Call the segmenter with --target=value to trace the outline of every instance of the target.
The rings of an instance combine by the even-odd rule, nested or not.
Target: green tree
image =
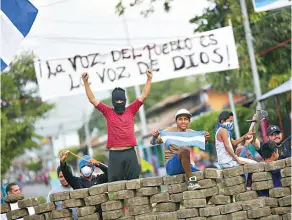
[[[16,58],[13,63],[9,66],[9,70],[1,73],[1,175],[2,177],[10,166],[12,159],[22,154],[26,148],[34,148],[38,147],[37,140],[41,138],[40,136],[35,133],[34,125],[37,120],[45,115],[45,113],[53,107],[53,106],[41,101],[38,95],[38,89],[32,54],[23,54]]]
[[[40,171],[42,168],[42,163],[40,162],[31,162],[27,164],[26,165],[27,169],[33,171]]]

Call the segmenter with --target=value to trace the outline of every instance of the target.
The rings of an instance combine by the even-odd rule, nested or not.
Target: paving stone
[[[155,207],[156,208],[156,212],[170,212],[179,210],[180,205],[177,203],[173,203],[170,202],[166,203],[157,203]]]
[[[183,204],[186,209],[197,208],[199,208],[206,207],[207,203],[206,204],[206,199],[192,199],[188,200],[183,200]]]
[[[177,212],[168,212],[166,213],[157,213],[157,220],[176,220],[178,219],[177,214]]]
[[[179,202],[183,201],[183,193],[179,193],[175,194],[171,194],[170,197],[170,201],[173,202]]]
[[[14,219],[12,220],[16,219],[21,218],[30,214],[28,213],[27,209],[16,209],[18,210],[9,211],[7,214],[7,218],[10,219]]]
[[[225,178],[223,180],[224,182],[227,187],[237,185],[244,183],[245,183],[245,178],[242,176],[235,176],[237,177]]]
[[[278,215],[269,215],[271,216],[261,217],[260,220],[282,220],[282,218]]]
[[[282,178],[281,181],[281,185],[284,187],[291,186],[292,178],[290,177],[284,177],[286,178]]]
[[[66,200],[62,202],[62,208],[68,208],[81,207],[85,205],[85,204],[83,199],[68,199],[70,200]],[[90,197],[84,198],[87,199],[91,197],[93,196],[88,196]],[[86,204],[86,205],[90,205],[91,204]]]
[[[116,192],[121,190],[125,190],[126,188],[126,182],[128,181],[122,180],[124,181],[120,181],[112,182],[107,184],[108,186],[108,192]]]
[[[152,210],[152,208],[150,204],[146,204],[148,205],[134,206],[129,206],[129,214],[133,216],[151,212]]]
[[[59,210],[54,210],[51,212],[52,214],[53,219],[57,219],[62,218],[71,217],[72,215],[71,211],[68,209],[61,209]]]
[[[279,198],[278,201],[280,206],[291,206],[291,195],[289,195],[282,198]]]
[[[227,220],[227,215],[218,215],[220,216],[216,216],[208,217],[207,220]]]
[[[177,211],[177,216],[179,219],[183,219],[187,218],[188,219],[192,217],[197,217],[199,215],[198,211],[199,210],[195,208],[192,208],[188,209],[181,209]]]
[[[108,184],[106,183],[102,184],[95,185],[89,188],[89,193],[91,196],[94,195],[104,194],[104,193],[108,192]]]
[[[244,183],[242,184],[237,185],[224,188],[224,195],[230,196],[231,195],[235,195],[246,191],[246,187]]]
[[[265,205],[270,207],[270,208],[274,207],[278,207],[278,199],[274,198],[266,197],[264,197],[265,201]]]
[[[171,185],[168,186],[168,190],[169,194],[174,194],[183,192],[187,190],[187,185],[184,181],[184,183],[175,184]]]
[[[121,201],[108,201],[106,202],[101,204],[102,211],[107,211],[118,210],[123,208],[123,205]]]
[[[1,214],[4,213],[6,213],[10,211],[10,207],[9,204],[4,203],[2,204],[1,205]]]
[[[199,210],[200,216],[206,217],[211,216],[221,215],[220,214],[220,207],[212,206],[214,207],[210,207],[200,208]]]
[[[278,161],[269,162],[265,163],[265,171],[268,171],[280,169],[284,168],[286,165],[285,160],[276,160]]]
[[[183,192],[183,198],[184,200],[191,199],[195,199],[206,198],[205,193],[205,189],[201,189],[203,190],[187,191]]]
[[[163,177],[163,182],[165,185],[176,184],[184,182],[185,178],[184,179],[184,174],[180,174],[180,175],[167,176]]]
[[[40,215],[32,215],[24,216],[23,220],[46,220],[45,216],[42,214]]]
[[[210,200],[210,201],[212,204],[221,205],[227,204],[231,203],[231,197],[229,196],[219,195],[215,195],[211,197]]]
[[[68,191],[64,192],[55,193],[50,195],[50,201],[54,202],[57,201],[62,201],[70,199],[70,192]]]
[[[85,189],[78,189],[70,191],[70,198],[73,199],[79,199],[84,198],[89,196],[89,192],[88,188],[83,188]]]
[[[12,194],[8,195],[2,199],[6,202],[4,203],[12,203],[16,202],[20,200],[23,200],[24,199],[24,195],[22,194]]]
[[[243,167],[244,166],[239,166],[237,167],[226,169],[223,170],[223,174],[224,178],[228,178],[236,176],[242,175],[244,174]]]
[[[264,197],[260,197],[262,198],[255,199],[244,201],[242,202],[242,206],[243,210],[249,210],[254,209],[261,208],[266,206],[266,201]]]
[[[204,189],[203,188],[205,196],[208,197],[215,195],[217,195],[219,192],[218,188],[216,185],[215,187]]]
[[[135,196],[134,190],[120,190],[122,191],[113,192],[113,196],[114,200],[118,200],[132,198]]]
[[[86,216],[94,214],[97,210],[95,206],[84,206],[86,207],[81,207],[77,208],[77,216],[79,217]]]
[[[248,214],[248,218],[258,218],[271,215],[271,212],[270,207],[265,207],[256,209],[248,210],[247,212]]]
[[[269,197],[276,198],[283,197],[287,196],[291,194],[290,189],[291,188],[285,187],[277,187],[279,188],[274,188],[269,190]]]
[[[100,217],[98,213],[95,213],[93,214],[81,217],[78,217],[78,220],[100,220]]]
[[[253,199],[257,199],[258,197],[257,193],[254,191],[248,191],[246,192],[240,193],[236,195],[235,194],[235,199],[237,202],[240,201],[244,201]]]
[[[30,199],[19,200],[18,202],[18,206],[19,208],[23,208],[35,206],[39,204],[40,204],[40,202],[39,198],[28,198]]]
[[[204,172],[202,171],[196,171],[198,172],[193,172],[192,171],[191,176],[195,176],[197,180],[198,181],[204,179]],[[185,180],[187,180],[186,176],[184,175],[185,176]]]
[[[292,172],[291,167],[286,167],[279,172],[281,172],[281,176],[284,177],[291,177],[291,170]]]
[[[145,205],[149,204],[149,198],[147,197],[132,197],[134,198],[129,198],[128,201],[129,206],[136,206]]]
[[[90,196],[85,198],[84,201],[86,205],[86,206],[97,205],[98,205],[107,201],[108,201],[108,196],[105,194],[97,194],[99,195]]]
[[[142,179],[142,185],[143,187],[158,186],[163,185],[163,178],[161,177],[150,177]]]
[[[137,189],[137,193],[142,195],[145,196],[150,196],[155,194],[160,193],[160,188],[158,187],[142,187],[144,188]]]
[[[156,194],[150,197],[150,203],[154,203],[165,202],[169,202],[170,200],[169,194],[168,192],[164,192],[162,193]]]
[[[34,207],[35,211],[35,214],[40,214],[49,212],[55,210],[55,205],[52,201],[51,203],[46,203],[40,204]]]
[[[271,208],[271,213],[274,214],[282,215],[286,213],[291,213],[291,207],[278,207],[274,208]]]
[[[282,220],[291,220],[292,218],[292,213],[287,213],[282,215],[281,214]],[[280,218],[279,220],[281,220]]]
[[[230,214],[227,215],[227,219],[230,220],[246,220],[247,218],[247,212],[245,211],[241,211],[237,212],[234,212]]]
[[[223,178],[223,171],[219,169],[213,168],[206,168],[204,171],[204,177],[210,179],[219,179]]]
[[[186,220],[207,220],[207,218],[205,217],[194,217],[190,218],[186,218]]]
[[[148,213],[140,215],[133,217],[135,216],[130,216],[136,220],[156,220],[156,218],[157,218],[155,214],[151,213]]]
[[[268,180],[268,181],[257,182],[253,182],[252,185],[252,190],[258,190],[256,191],[261,190],[270,189],[274,188],[274,185],[272,180]]]
[[[242,207],[241,202],[235,202],[237,203],[232,203],[220,206],[220,210],[221,214],[228,214],[234,212],[241,211],[242,209]]]
[[[201,189],[209,188],[212,187],[216,186],[216,181],[213,179],[202,179],[204,180],[199,180],[198,183],[201,187]]]
[[[292,159],[291,157],[289,157],[285,159],[285,162],[287,167],[291,167],[291,163]]]
[[[105,212],[102,213],[103,217],[103,220],[119,219],[124,216],[124,210],[122,209],[118,210],[116,210]]]
[[[257,182],[269,180],[272,180],[272,176],[271,172],[260,172],[258,173],[254,173],[252,176],[252,182]]]
[[[142,186],[141,179],[134,179],[132,180],[128,180],[126,183],[126,189],[130,190],[137,189],[141,188]]]
[[[263,161],[262,163],[250,164],[246,164],[243,166],[244,170],[244,173],[256,173],[261,172],[265,170],[265,164]]]

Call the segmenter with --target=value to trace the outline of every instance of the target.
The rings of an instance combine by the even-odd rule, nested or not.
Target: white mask
[[[222,124],[224,128],[228,129],[229,130],[233,130],[234,128],[234,122],[233,121],[231,122],[225,122]]]
[[[85,177],[89,177],[92,173],[92,168],[88,166],[85,166],[81,168],[81,172]]]

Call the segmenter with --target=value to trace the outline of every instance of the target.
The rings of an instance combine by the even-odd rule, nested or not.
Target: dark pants
[[[132,149],[110,151],[109,154],[108,175],[108,181],[111,182],[115,181],[124,180],[138,179],[141,169],[140,165],[139,165],[135,149],[131,148]]]

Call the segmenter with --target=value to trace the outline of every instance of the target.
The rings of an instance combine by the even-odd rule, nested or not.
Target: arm
[[[147,70],[146,75],[147,73],[147,80],[141,95],[138,99],[140,100],[138,101],[144,102],[146,99],[150,91],[151,87],[152,76],[152,72],[151,70]]]
[[[96,106],[101,102],[95,98],[94,94],[93,94],[88,81],[89,76],[88,73],[83,73],[82,76],[83,82],[84,80],[84,85],[87,97],[88,97],[88,99],[90,102],[91,103],[95,106]]]

